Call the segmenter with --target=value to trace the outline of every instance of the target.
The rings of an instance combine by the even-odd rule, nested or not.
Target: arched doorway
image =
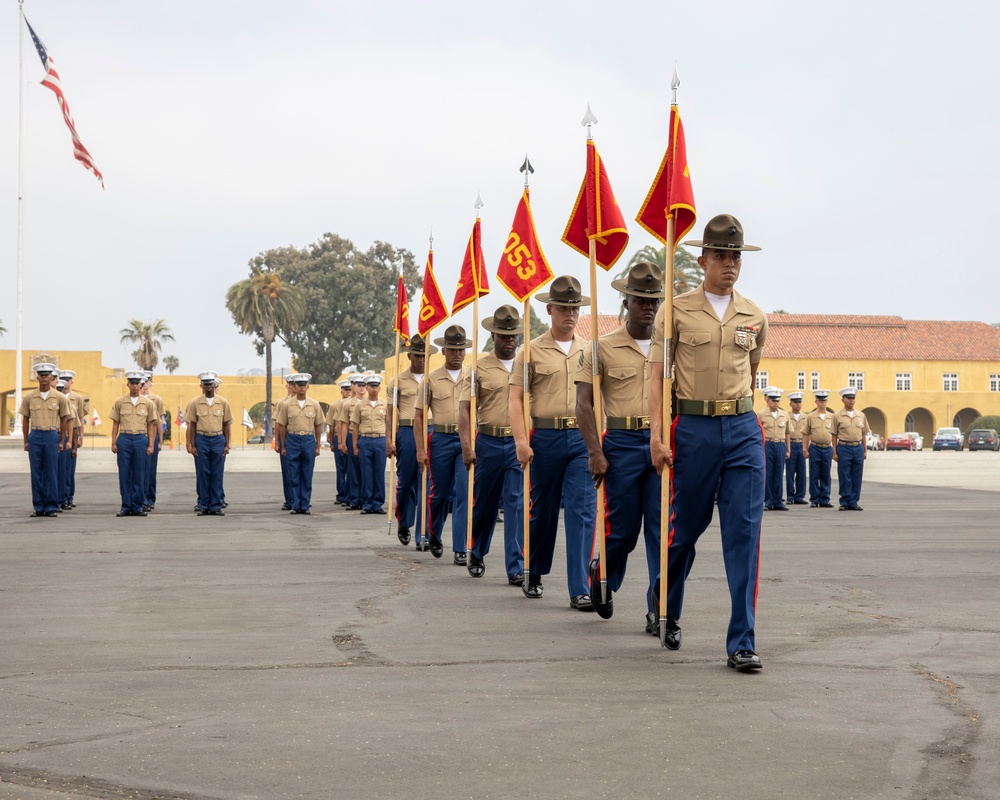
[[[866,417],[872,432],[879,435],[884,442],[888,435],[886,416],[880,409],[873,407],[862,408],[862,411]]]
[[[974,421],[981,415],[976,409],[970,408],[963,408],[954,415],[952,425],[959,428],[966,435],[969,429]]]
[[[928,444],[932,441],[935,431],[935,424],[933,416],[926,408],[915,408],[908,413],[905,419],[905,430],[908,432],[917,432]]]

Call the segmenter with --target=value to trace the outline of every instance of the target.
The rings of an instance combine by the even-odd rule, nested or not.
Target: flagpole
[[[592,380],[593,405],[599,443],[603,444],[605,425],[599,365],[598,291],[597,276],[596,238],[589,238],[589,271],[590,293],[591,339]],[[605,528],[605,519],[606,515],[604,486],[596,491],[595,529],[599,554],[601,603],[607,603],[607,562]],[[581,124],[587,128],[587,142],[593,141],[592,126],[598,122],[588,102],[587,112]],[[596,587],[591,587],[592,593]]]
[[[522,398],[524,431],[530,446],[531,430],[530,421],[531,417],[530,366],[531,351],[530,344],[530,295],[523,300],[522,327],[523,351],[522,367],[522,380],[523,394]],[[526,596],[528,592],[531,561],[530,556],[531,548],[530,531],[531,481],[531,461],[523,466],[522,509],[523,559],[523,576],[522,591]],[[527,155],[520,169],[524,174],[524,191],[529,192],[529,176],[534,171]]]
[[[391,438],[391,444],[395,447],[396,437],[398,426],[398,400],[400,365],[400,334],[398,329],[395,333],[395,382],[391,399],[392,417],[392,423],[390,432]],[[388,505],[387,518],[388,534],[391,538],[394,498],[396,491],[396,457],[390,458],[390,479],[388,495]],[[397,293],[399,284],[397,281]]]
[[[424,377],[421,382],[422,400],[421,431],[421,440],[427,460],[427,465],[418,465],[421,469],[421,496],[422,538],[425,543],[429,542],[429,517],[427,504],[429,461],[428,428],[428,418],[430,410],[428,406],[428,381],[430,357],[430,338],[434,327],[427,331],[424,339],[426,352]],[[432,228],[429,237],[429,253],[433,254],[433,233]]]
[[[474,246],[472,255],[473,263],[474,289],[472,335],[472,359],[470,381],[470,428],[469,432],[470,444],[474,452],[477,432],[476,416],[477,412],[477,366],[478,362],[479,290],[479,272],[481,265],[476,262],[478,247]],[[469,468],[467,495],[467,532],[466,543],[467,559],[471,557],[471,552],[473,545],[473,534],[472,525],[474,496],[475,462]],[[480,210],[484,205],[479,193],[474,206],[476,210],[476,222],[480,222]]]
[[[16,340],[15,363],[15,428],[19,420],[23,386],[22,381],[23,359],[23,191],[24,155],[24,76],[23,53],[23,33],[24,25],[23,0],[19,0],[19,149],[17,221],[17,267],[16,290]]]
[[[662,396],[661,408],[662,412],[661,439],[666,447],[670,447],[670,433],[672,425],[672,329],[674,286],[675,216],[671,212],[667,218],[665,266],[666,270],[665,281],[669,288],[666,298],[663,321],[664,353]],[[671,505],[670,473],[673,468],[668,466],[665,470],[667,474],[661,476],[660,561],[660,578],[658,604],[659,628],[658,632],[661,645],[666,647],[667,623],[667,606]],[[672,79],[672,106],[677,107],[677,90],[680,84],[675,63]],[[673,131],[668,142],[672,143]]]

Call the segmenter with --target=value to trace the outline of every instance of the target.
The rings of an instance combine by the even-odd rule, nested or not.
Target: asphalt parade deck
[[[965,478],[936,478],[943,488],[866,480],[860,513],[799,507],[765,514],[756,638],[765,669],[752,675],[726,669],[724,643],[729,603],[716,523],[704,535],[687,589],[681,651],[668,652],[643,631],[645,571],[637,550],[611,620],[569,609],[562,542],[542,600],[532,601],[506,582],[500,562],[499,529],[485,577],[477,581],[451,562],[450,546],[441,561],[400,545],[384,519],[333,507],[331,472],[317,474],[312,517],[283,514],[275,457],[255,469],[235,456],[226,482],[227,516],[196,518],[190,462],[177,453],[164,458],[157,509],[147,518],[117,518],[116,478],[98,468],[110,455],[83,453],[75,509],[55,519],[32,519],[24,455],[4,447],[0,472],[0,798],[511,798],[960,798],[972,800],[1000,797],[1000,505],[1000,492],[958,488],[955,484],[1000,486],[998,454],[876,454],[865,477],[926,463]]]

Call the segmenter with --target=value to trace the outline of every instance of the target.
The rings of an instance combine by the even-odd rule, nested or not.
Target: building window
[[[811,391],[816,391],[821,389],[820,382],[820,372],[812,372],[810,380],[811,386]]]
[[[896,391],[912,391],[912,373],[896,373]]]
[[[1000,374],[990,374],[990,387],[989,391],[994,392],[1000,392]]]
[[[959,377],[958,373],[943,373],[943,391],[948,391],[955,392],[959,391]]]
[[[864,391],[864,372],[848,372],[848,386],[858,391]]]
[[[806,373],[801,371],[797,373],[797,390],[801,391],[806,389]]]
[[[756,383],[755,388],[758,390],[762,390],[768,386],[769,386],[768,377],[768,371],[758,371],[756,375]]]

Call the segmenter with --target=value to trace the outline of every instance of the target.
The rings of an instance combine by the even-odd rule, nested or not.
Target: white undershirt
[[[453,382],[457,382],[458,379],[461,373],[461,369],[457,370],[446,369],[446,370],[450,377]]]
[[[45,391],[47,392],[40,392],[40,395],[43,400],[46,400],[49,395],[50,391]]]
[[[705,295],[720,321],[724,318],[727,309],[732,299],[732,295],[717,295],[709,293],[706,290]]]
[[[776,419],[778,415],[778,412],[776,411],[772,411],[771,413],[772,417]]]
[[[377,405],[377,401],[369,401],[369,405],[373,408]]]
[[[797,413],[795,413],[792,415],[795,420],[798,421],[801,415]]]
[[[300,409],[305,407],[306,402],[303,398],[303,400],[297,400],[297,403]]]
[[[651,339],[644,339],[642,340],[634,340],[644,354],[648,357],[650,352],[651,344]]]
[[[818,415],[820,419],[825,419],[826,413],[827,412],[823,412]]]
[[[847,412],[847,414],[850,418],[854,418],[856,412],[852,410],[852,411]]]
[[[212,406],[215,400],[215,399],[214,395],[213,397],[208,397],[206,398],[207,402],[210,407]]]
[[[139,398],[137,397],[130,397],[131,404],[136,407]]]
[[[412,374],[411,372],[412,377],[416,380],[418,384],[422,383],[422,381],[424,377],[424,373],[416,374]]]
[[[498,360],[504,367],[508,372],[512,372],[513,359],[506,360],[497,358]]]
[[[554,340],[558,346],[562,349],[565,354],[568,355],[573,344],[573,340],[566,341]]]

